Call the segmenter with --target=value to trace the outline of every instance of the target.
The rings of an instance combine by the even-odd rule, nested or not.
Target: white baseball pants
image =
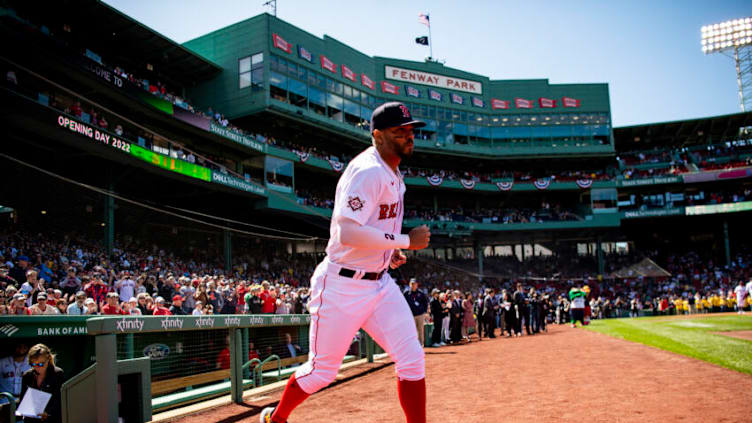
[[[379,281],[357,279],[339,276],[340,267],[326,259],[317,266],[311,280],[311,294],[308,304],[311,320],[309,335],[309,359],[295,373],[297,382],[305,392],[311,394],[325,387],[333,381],[356,332],[362,327],[390,356],[395,363],[395,370],[400,380],[416,381],[425,378],[424,351],[419,343],[412,314],[406,300],[389,274],[385,272]]]

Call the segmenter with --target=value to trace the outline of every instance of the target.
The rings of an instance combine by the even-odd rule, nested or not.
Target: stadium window
[[[275,72],[270,72],[270,96],[271,98],[279,101],[288,102],[287,93],[287,77],[279,73]]]
[[[349,100],[345,99],[344,102],[344,117],[345,123],[355,126],[359,126],[361,124],[360,115],[360,108],[358,104]]]
[[[322,91],[312,87],[309,87],[309,109],[314,112],[320,115],[326,115],[326,94]]]
[[[290,103],[299,107],[305,108],[307,105],[307,88],[308,88],[306,84],[293,78],[289,78],[289,89]]]
[[[264,70],[263,66],[258,68],[251,71],[251,82],[254,88],[256,88],[263,87],[264,77]]]
[[[278,72],[283,74],[287,74],[287,63],[288,63],[285,59],[281,58],[278,58],[277,67]]]
[[[336,94],[341,95],[343,94],[343,84],[340,83],[331,79],[332,78],[326,78],[326,86],[327,90]]]
[[[490,142],[491,138],[491,128],[487,126],[483,126],[478,128],[478,130],[477,137],[479,141]]]
[[[239,77],[239,88],[242,89],[251,86],[251,56],[239,59],[238,63]]]
[[[291,62],[288,62],[287,67],[287,72],[289,76],[297,76],[297,71],[298,73],[297,67],[298,66]]]
[[[262,87],[264,78],[263,67],[263,53],[259,53],[239,59],[239,88],[241,89],[252,85],[255,87]],[[276,58],[272,57],[272,68],[275,69],[279,66]]]
[[[298,67],[297,78],[301,80],[302,81],[307,81],[307,71],[304,67],[299,65]]]
[[[327,93],[327,116],[332,119],[342,122],[343,120],[343,101],[342,97],[329,93]]]
[[[370,121],[373,110],[365,106],[361,106],[361,122],[360,126],[365,129],[368,129],[370,125]]]

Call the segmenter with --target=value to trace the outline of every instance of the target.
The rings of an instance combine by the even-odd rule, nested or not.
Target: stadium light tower
[[[748,92],[752,86],[752,18],[748,17],[705,26],[701,27],[701,36],[702,50],[704,54],[720,53],[732,58],[735,62],[737,77],[739,101],[742,112],[751,108],[752,104],[752,92]]]

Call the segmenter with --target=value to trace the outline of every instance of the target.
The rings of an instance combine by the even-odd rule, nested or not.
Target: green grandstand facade
[[[238,119],[266,111],[274,111],[293,119],[312,122],[332,131],[345,132],[354,139],[367,140],[370,115],[376,106],[387,101],[400,101],[408,104],[415,116],[429,123],[417,136],[418,146],[425,149],[447,149],[454,154],[489,156],[515,156],[542,153],[549,155],[581,155],[614,153],[608,84],[552,84],[546,79],[520,80],[493,80],[485,76],[449,67],[435,61],[420,62],[369,56],[329,36],[317,37],[269,14],[262,14],[184,43],[185,47],[222,67],[223,71],[215,77],[192,88],[189,94],[199,104],[223,110],[228,119]]]

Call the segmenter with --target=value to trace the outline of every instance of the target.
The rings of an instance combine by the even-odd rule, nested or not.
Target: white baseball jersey
[[[738,304],[742,304],[742,302],[745,296],[745,294],[747,290],[744,286],[738,284],[734,290],[734,291],[736,295],[736,299]]]
[[[746,286],[747,294],[752,297],[752,281],[751,281],[746,284]]]
[[[406,189],[400,173],[392,170],[383,160],[375,147],[371,146],[352,160],[343,173],[336,187],[335,201],[330,230],[330,239],[326,250],[329,260],[343,267],[366,272],[379,272],[387,268],[394,248],[407,248],[410,244],[409,236],[400,234],[402,226],[404,208],[403,203],[404,194]],[[384,250],[354,248],[340,244],[340,223],[343,218],[349,218],[362,225],[384,231],[386,237],[394,237],[395,247]]]

